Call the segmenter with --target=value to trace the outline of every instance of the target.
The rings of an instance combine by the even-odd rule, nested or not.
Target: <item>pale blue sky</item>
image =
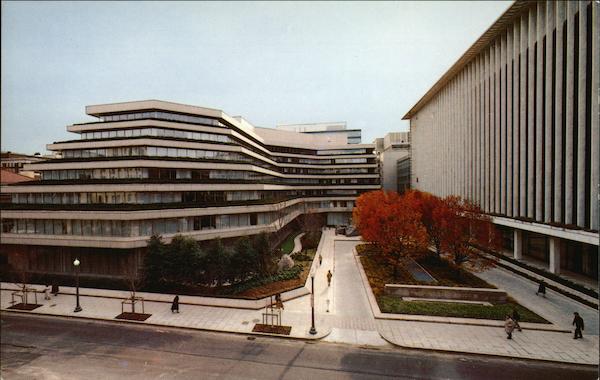
[[[84,111],[85,105],[147,99],[157,99],[220,109],[231,115],[241,115],[257,126],[273,127],[277,124],[335,121],[347,121],[349,128],[362,128],[364,143],[389,132],[409,129],[401,117],[487,28],[507,9],[511,2],[132,2],[2,2],[2,6],[1,149],[25,153],[44,152],[47,142],[78,138],[64,129],[68,124],[90,120]]]

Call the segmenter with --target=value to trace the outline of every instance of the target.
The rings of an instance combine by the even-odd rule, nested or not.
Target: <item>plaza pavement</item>
[[[479,275],[489,282],[505,290],[514,298],[552,323],[552,325],[522,324],[525,330],[513,333],[513,340],[507,340],[501,322],[495,321],[417,316],[399,316],[397,320],[381,313],[374,302],[370,288],[365,285],[364,273],[353,253],[354,246],[360,243],[359,239],[336,236],[332,229],[324,231],[312,270],[315,284],[316,336],[309,335],[310,324],[310,276],[305,287],[284,296],[283,324],[292,326],[291,338],[318,339],[328,342],[384,347],[398,346],[409,348],[471,353],[594,365],[598,365],[598,311],[575,302],[549,289],[546,299],[535,295],[535,284],[503,269],[494,269]],[[145,299],[145,312],[153,315],[144,322],[130,322],[156,325],[250,334],[255,323],[261,323],[263,309],[258,309],[259,305],[232,300],[203,297],[180,296],[180,314],[170,312],[170,301],[173,295],[140,293]],[[61,293],[49,301],[43,300],[43,294],[38,296],[38,303],[44,305],[28,313],[117,321],[114,317],[121,313],[121,301],[129,292],[95,289],[81,289],[82,312],[74,313],[74,288],[61,287]],[[578,310],[586,322],[583,340],[573,340],[571,332],[563,332],[571,329],[572,313]],[[2,283],[0,308],[4,313],[11,304],[10,292],[16,288],[14,284]],[[328,287],[326,276],[328,269],[333,273],[332,285]],[[318,254],[323,256],[322,265],[318,265]]]

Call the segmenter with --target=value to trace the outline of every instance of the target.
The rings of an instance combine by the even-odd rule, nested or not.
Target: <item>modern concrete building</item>
[[[387,134],[382,138],[377,138],[374,142],[380,167],[381,182],[384,190],[391,191],[395,191],[401,193],[410,187],[410,183],[406,184],[406,166],[410,169],[410,132],[396,132]]]
[[[71,274],[74,257],[80,258],[82,274],[90,276],[122,276],[127,265],[140,265],[149,237],[154,234],[161,234],[167,242],[178,233],[199,240],[234,237],[281,230],[298,216],[311,212],[325,214],[328,225],[348,224],[356,197],[363,192],[381,188],[373,144],[332,144],[326,136],[315,135],[255,127],[241,117],[231,117],[219,110],[152,100],[113,104],[86,106],[86,113],[99,119],[95,122],[69,125],[66,129],[78,135],[79,139],[50,144],[47,149],[62,153],[62,158],[28,165],[24,168],[42,172],[41,181],[2,187],[2,195],[10,195],[11,203],[2,204],[1,256],[10,263],[13,256],[27,256],[27,271],[60,274]]]
[[[590,1],[523,2],[518,0],[490,27],[405,115],[403,119],[410,119],[412,139],[412,187],[443,196],[456,194],[477,202],[485,211],[494,216],[494,221],[505,232],[506,244],[517,259],[528,258],[545,264],[550,272],[568,271],[594,279],[598,279],[598,260],[599,108],[599,3]]]
[[[330,123],[293,124],[278,125],[276,128],[282,130],[325,136],[332,142],[336,141],[340,143],[349,144],[361,144],[361,129],[347,129],[346,122],[332,122]]]

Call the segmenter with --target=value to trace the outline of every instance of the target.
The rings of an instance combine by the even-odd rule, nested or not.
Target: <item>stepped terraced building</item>
[[[516,259],[530,258],[546,265],[550,272],[558,273],[567,271],[593,279],[598,279],[599,175],[600,155],[599,120],[600,22],[598,1],[516,1],[463,55],[435,84],[403,118],[410,119],[412,171],[411,175],[412,187],[439,195],[460,195],[476,202],[494,217],[494,222],[504,231],[506,249],[511,250]]]
[[[11,202],[2,205],[2,260],[15,265],[16,259],[31,272],[69,274],[75,257],[80,258],[82,274],[93,276],[123,276],[125,265],[140,265],[149,236],[160,233],[168,242],[175,234],[191,236],[197,240],[232,237],[277,231],[302,214],[315,213],[325,214],[328,225],[349,223],[355,199],[360,193],[381,188],[373,144],[348,144],[322,136],[255,127],[240,117],[231,117],[219,110],[152,100],[88,106],[85,111],[99,121],[69,125],[67,130],[80,135],[80,139],[50,144],[47,149],[61,153],[62,158],[28,165],[27,169],[41,172],[41,181],[2,187],[2,195],[10,195]]]

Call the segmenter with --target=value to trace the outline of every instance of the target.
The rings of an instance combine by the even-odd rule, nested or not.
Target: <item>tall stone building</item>
[[[549,271],[556,273],[566,270],[598,279],[599,108],[599,3],[595,1],[517,1],[490,27],[407,113],[403,119],[409,119],[412,137],[412,187],[443,196],[456,194],[477,202],[504,232],[506,248],[512,250],[515,258],[521,259],[524,255],[547,264]]]

